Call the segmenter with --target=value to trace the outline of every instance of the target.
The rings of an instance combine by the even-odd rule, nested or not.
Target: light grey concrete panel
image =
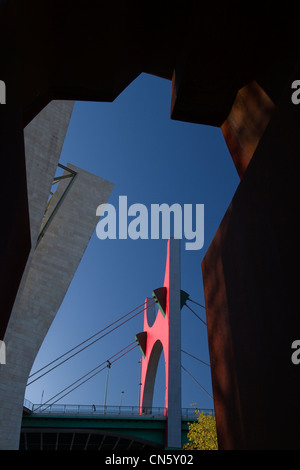
[[[52,102],[25,129],[25,143],[32,244],[33,245],[4,340],[6,347],[6,364],[0,366],[0,450],[18,449],[25,391],[29,373],[44,338],[62,302],[97,224],[96,209],[99,204],[106,203],[114,185],[103,179],[70,164],[68,166],[77,173],[73,183],[40,241],[36,244],[40,232],[68,183],[68,180],[61,180],[44,218],[45,208],[67,130],[73,106],[73,102]]]

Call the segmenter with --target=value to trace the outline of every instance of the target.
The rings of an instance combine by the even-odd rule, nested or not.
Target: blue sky
[[[141,203],[149,208],[154,203],[204,204],[204,247],[197,251],[187,251],[181,241],[181,275],[182,287],[195,301],[204,304],[201,263],[237,187],[239,180],[220,129],[212,127],[170,120],[171,82],[143,73],[112,103],[76,102],[60,160],[65,165],[69,162],[114,183],[114,189],[108,202],[117,208],[119,195],[127,195],[128,204]],[[144,302],[154,289],[163,285],[166,255],[166,240],[99,240],[94,233],[70,287],[40,350],[32,370],[36,370],[119,318]],[[135,340],[135,334],[143,330],[143,313],[136,317],[72,359],[26,388],[26,398],[35,403],[48,400],[83,375]],[[107,405],[119,405],[123,391],[122,406],[138,405],[140,364],[141,352],[136,348],[114,364],[109,371]],[[182,311],[182,349],[204,361],[209,362],[206,327],[194,314],[184,307]],[[106,378],[106,369],[57,403],[75,404],[103,404]],[[182,369],[182,407],[189,407],[192,402],[203,408],[213,408],[213,401]],[[182,364],[212,396],[210,368],[183,353]],[[160,362],[155,387],[154,406],[164,406],[164,367],[163,358]],[[190,304],[197,314],[205,320],[205,312],[198,306]]]

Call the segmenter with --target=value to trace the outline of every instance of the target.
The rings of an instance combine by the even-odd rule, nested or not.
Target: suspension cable
[[[180,350],[187,355],[188,355],[193,358],[202,363],[210,367],[210,364],[209,364],[198,358],[187,352],[182,349]]]
[[[127,319],[104,334],[76,352],[51,368],[27,384],[27,387],[56,368],[92,345],[112,332],[144,311],[145,302],[128,313],[101,330],[91,336],[90,337],[71,349],[41,368],[37,371],[30,375],[29,378],[33,377],[34,375],[48,367],[79,347],[91,339],[98,335],[126,317],[139,308],[143,305],[143,308]],[[156,303],[153,301],[152,303],[148,303],[146,308],[148,308]]]
[[[188,300],[196,304],[206,310],[208,309],[203,305],[189,298],[186,300]]]
[[[204,323],[205,326],[206,324],[206,322],[195,312],[194,311],[189,305],[185,304],[186,307],[191,311],[192,311],[193,314]]]
[[[128,345],[117,353],[113,355],[107,360],[103,362],[85,374],[68,386],[42,404],[34,410],[36,411],[42,407],[47,404],[52,400],[60,395],[74,385],[81,381],[82,379],[87,378],[82,382],[77,385],[62,396],[53,402],[48,405],[44,410],[44,411],[52,405],[58,401],[66,396],[73,391],[78,388],[99,373],[107,368],[107,365],[106,365],[89,377],[85,378],[105,364],[109,363],[112,364],[134,349],[138,346],[136,342],[132,342],[132,343]],[[113,360],[112,359],[121,354],[124,353],[120,356]],[[130,347],[132,348],[125,352],[124,351]],[[135,345],[132,347],[130,346]]]
[[[126,314],[121,317],[113,322],[109,325],[100,330],[96,333],[92,335],[88,338],[77,345],[54,360],[50,362],[35,372],[30,375],[29,378],[30,378],[50,365],[60,359],[74,350],[84,344],[91,339],[104,331],[115,324],[116,323],[132,313],[136,310],[142,307],[145,303],[144,301],[144,303],[140,305]]]
[[[205,388],[201,386],[201,385],[192,375],[188,370],[184,368],[185,367],[181,365],[182,369],[198,384],[202,390],[204,390],[205,393],[208,394],[209,397],[213,399],[213,398]]]

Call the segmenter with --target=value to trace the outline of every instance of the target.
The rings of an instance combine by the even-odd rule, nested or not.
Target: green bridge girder
[[[128,451],[144,451],[156,449],[165,449],[165,440],[167,419],[163,417],[148,417],[132,416],[128,417],[104,416],[75,416],[31,414],[23,417],[20,438],[20,450],[81,450]],[[193,419],[182,419],[182,446],[187,441],[188,423]]]

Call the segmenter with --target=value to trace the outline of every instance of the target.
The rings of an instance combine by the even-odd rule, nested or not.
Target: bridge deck
[[[156,449],[163,449],[165,445],[166,426],[167,422],[163,408],[154,408],[145,411],[142,415],[138,413],[138,407],[107,407],[91,405],[52,405],[47,408],[34,405],[28,407],[28,403],[25,403],[20,440],[20,450],[32,450],[36,449],[47,450],[87,450],[144,451]],[[191,409],[182,409],[182,445],[187,441],[188,423],[196,418],[195,410]],[[213,410],[201,410],[207,414]]]

